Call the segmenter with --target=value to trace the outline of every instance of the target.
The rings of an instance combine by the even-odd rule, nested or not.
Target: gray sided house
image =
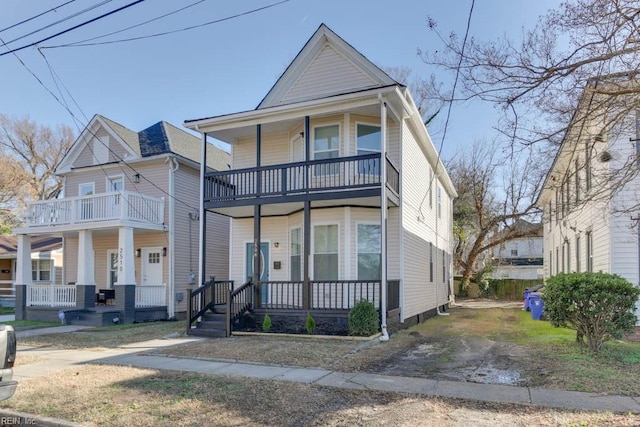
[[[186,294],[201,280],[198,276],[198,259],[200,140],[166,122],[159,122],[137,133],[102,116],[96,114],[85,128],[55,172],[64,179],[63,198],[29,203],[24,227],[14,229],[17,239],[17,250],[15,279],[17,319],[36,320],[58,320],[63,312],[66,323],[98,325],[184,317],[187,310]],[[63,264],[60,282],[45,284],[33,279],[30,253],[37,239],[45,237],[63,238]],[[207,231],[211,237],[208,244],[207,272],[223,279],[227,276],[228,260],[229,220],[219,215],[208,215]],[[230,161],[228,153],[209,144],[206,167],[207,172],[228,170]]]
[[[202,211],[231,217],[229,282],[205,283],[192,297],[191,324],[204,317],[198,328],[189,328],[190,333],[230,335],[249,316],[259,325],[267,312],[273,321],[274,330],[304,331],[307,312],[315,318],[320,333],[346,333],[348,311],[363,298],[379,309],[381,333],[421,321],[446,308],[452,296],[452,200],[457,195],[408,90],[323,24],[319,27],[255,110],[186,121],[185,126],[202,134],[231,144],[231,170],[204,173]],[[207,242],[211,237],[209,231],[202,236]],[[206,270],[201,277],[213,275]]]

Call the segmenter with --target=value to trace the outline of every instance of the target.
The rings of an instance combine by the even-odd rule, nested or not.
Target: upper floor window
[[[430,168],[429,179],[429,185],[428,189],[429,193],[429,208],[433,209],[433,191],[432,191],[434,180],[433,172]]]
[[[592,185],[591,160],[591,156],[592,150],[589,141],[585,141],[585,185],[586,191],[590,190]]]
[[[328,126],[322,126],[314,128],[313,151],[313,160],[331,159],[338,158],[340,154],[339,151],[340,146],[339,125],[332,125]],[[316,165],[314,175],[329,175],[337,172],[337,165],[333,164],[322,164],[320,165]]]
[[[441,218],[442,210],[442,190],[440,186],[438,186],[437,189],[437,214],[438,218]]]
[[[580,189],[581,182],[580,181],[580,176],[579,161],[577,158],[575,161],[575,200],[577,204],[579,202],[581,198]]]
[[[593,232],[590,231],[586,232],[586,271],[589,272],[593,272],[593,246],[592,233]]]
[[[511,257],[516,257],[518,256],[518,252],[517,248],[515,249],[511,249],[510,251]]]
[[[380,126],[369,125],[365,124],[357,124],[356,129],[357,137],[357,155],[367,155],[381,152],[381,130]],[[373,175],[379,175],[380,171],[380,161],[377,159],[370,159],[363,161],[359,161],[359,173],[363,173]]]

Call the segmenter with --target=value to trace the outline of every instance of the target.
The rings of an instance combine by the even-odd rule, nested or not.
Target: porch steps
[[[191,328],[188,335],[211,337],[226,337],[226,306],[215,306],[213,312],[204,313],[202,321],[198,323],[196,328]]]

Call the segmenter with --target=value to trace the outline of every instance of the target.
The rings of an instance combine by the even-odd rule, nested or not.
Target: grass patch
[[[62,325],[58,322],[33,321],[25,320],[17,320],[13,321],[4,322],[5,324],[12,325],[16,331],[23,330],[39,328],[53,327]]]
[[[611,425],[626,426],[637,425],[640,421],[638,416],[558,410],[505,404],[445,399],[361,390],[347,390],[281,381],[233,378],[112,366],[108,370],[101,366],[89,365],[63,371],[44,377],[23,381],[12,399],[2,403],[3,407],[23,412],[64,419],[89,426],[182,426],[205,425],[228,426],[249,425],[262,426],[283,425],[335,426],[352,425],[424,425],[425,420],[434,425],[468,425],[472,419],[475,425]]]
[[[54,346],[64,348],[112,348],[143,341],[163,338],[170,335],[175,336],[184,333],[184,322],[151,322],[128,325],[117,325],[108,327],[92,328],[79,331],[61,334],[52,334],[25,338],[21,339],[20,343],[25,345],[40,346]],[[60,339],[62,335],[65,339]]]
[[[0,315],[4,315],[15,314],[15,308],[13,307],[0,307]]]

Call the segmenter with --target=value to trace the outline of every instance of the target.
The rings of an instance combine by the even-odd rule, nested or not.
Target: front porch
[[[236,330],[253,327],[246,322],[254,322],[259,330],[264,315],[268,313],[274,323],[289,325],[285,327],[293,332],[304,330],[304,319],[308,313],[318,320],[318,332],[335,335],[348,335],[347,319],[350,309],[362,299],[372,302],[381,316],[383,291],[386,296],[386,314],[388,318],[397,317],[400,299],[400,280],[387,280],[387,285],[385,290],[382,281],[343,280],[329,281],[310,281],[306,286],[304,281],[272,282],[259,282],[255,285],[251,280],[236,289],[233,281],[211,281],[196,289],[190,291],[188,315],[187,333],[193,335],[229,336]]]
[[[91,287],[80,285],[31,285],[18,287],[16,318],[24,320],[43,321],[59,321],[71,324],[97,326],[106,326],[125,322],[126,316],[134,322],[138,322],[167,319],[167,284],[135,286],[135,300],[132,314],[121,299],[128,293],[125,288],[113,290],[112,298],[105,299],[103,303],[99,304],[100,292],[95,293],[95,298],[91,299]]]

